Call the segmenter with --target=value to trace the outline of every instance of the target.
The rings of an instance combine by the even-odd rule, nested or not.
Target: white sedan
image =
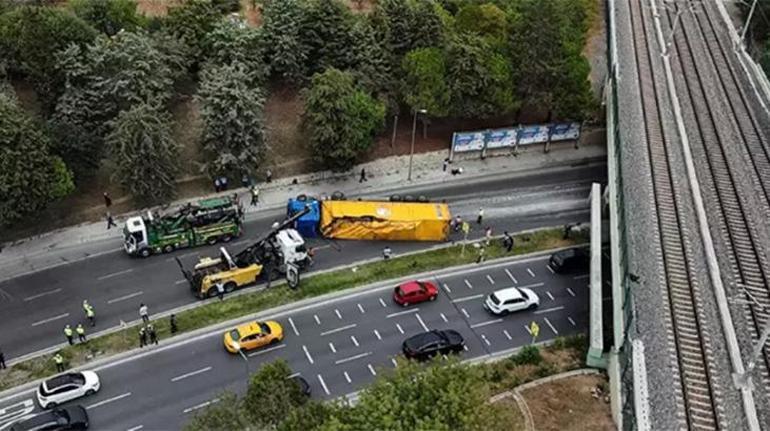
[[[488,295],[484,303],[484,308],[494,314],[499,315],[524,310],[531,309],[539,306],[540,301],[538,296],[531,289],[512,287],[496,291]]]
[[[95,372],[89,371],[75,372],[58,375],[45,381],[39,386],[36,394],[39,405],[45,409],[52,408],[65,402],[78,398],[96,393],[100,388],[100,381],[98,376]]]

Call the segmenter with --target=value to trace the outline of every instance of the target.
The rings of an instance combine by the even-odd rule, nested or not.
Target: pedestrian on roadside
[[[146,344],[147,346],[147,335],[146,330],[144,326],[142,326],[139,331],[140,348],[143,348]]]
[[[250,183],[250,181],[249,177],[245,174],[243,174],[241,179],[242,185],[242,187],[246,188],[249,187]]]
[[[484,212],[484,211],[483,207],[480,207],[477,217],[477,224],[481,225],[483,220]]]
[[[79,342],[83,343],[87,341],[84,328],[83,328],[82,324],[78,324],[76,328],[76,332],[78,336]]]
[[[218,297],[219,297],[220,301],[224,299],[225,289],[224,291],[224,286],[221,281],[217,281],[215,285]]]
[[[253,206],[257,206],[259,202],[259,189],[256,185],[252,185],[250,190],[251,194],[251,200],[250,205]]]
[[[563,239],[567,239],[569,238],[572,227],[570,224],[565,224],[563,230]]]
[[[217,193],[221,191],[221,185],[219,177],[218,177],[214,179],[214,184],[215,192],[217,192]]]
[[[492,236],[492,228],[488,226],[487,226],[485,230],[485,246],[489,246],[491,242]]]
[[[454,221],[454,226],[453,228],[454,232],[459,232],[459,231],[461,228],[463,223],[460,215],[456,215]]]
[[[142,319],[144,323],[148,323],[150,319],[149,320],[148,307],[143,303],[141,303],[140,306],[139,310],[139,314]]]
[[[449,158],[445,158],[443,161],[442,167],[442,171],[445,172],[447,171],[447,169],[449,162]]]
[[[74,344],[73,337],[73,331],[69,324],[67,324],[64,329],[64,333],[70,346]]]
[[[105,191],[103,194],[104,201],[105,203],[105,207],[107,208],[111,207],[112,203],[112,200],[108,193]]]
[[[108,231],[111,227],[117,227],[113,217],[110,212],[106,212],[107,228]]]
[[[366,172],[364,168],[362,168],[360,172],[360,176],[359,183],[367,181],[366,174]]]
[[[506,249],[506,252],[510,253],[512,250],[514,246],[514,238],[507,232],[509,231],[504,231],[504,235],[503,244]]]
[[[477,263],[478,264],[482,263],[485,259],[485,248],[482,244],[479,248],[479,253],[476,264]]]
[[[175,314],[171,314],[169,319],[170,329],[171,334],[175,334],[178,330],[176,318]]]
[[[58,372],[63,372],[65,369],[63,362],[63,358],[60,353],[57,353],[53,358],[54,361],[56,365],[57,371]]]
[[[4,354],[1,348],[0,349],[0,369],[4,369],[8,368],[6,366]]]
[[[271,183],[272,181],[272,173],[270,169],[267,169],[266,172],[266,181],[267,183]]]
[[[389,246],[385,246],[383,250],[383,256],[384,260],[389,260],[392,256],[392,251],[390,247]]]
[[[95,312],[93,307],[89,305],[89,307],[86,311],[86,316],[90,322],[90,326],[93,327],[95,326]]]
[[[228,185],[228,181],[227,177],[223,175],[220,179],[220,181],[221,187],[223,191],[227,190]]]
[[[148,324],[148,331],[150,339],[150,343],[154,343],[156,345],[160,344],[159,343],[156,330],[155,331],[154,325],[150,324],[149,326]]]

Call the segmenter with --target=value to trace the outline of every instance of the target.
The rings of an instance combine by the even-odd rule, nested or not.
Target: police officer
[[[139,332],[140,344],[140,348],[144,347],[147,343],[147,336],[145,327],[144,326],[140,328]]]
[[[154,327],[154,325],[150,324],[147,328],[149,333],[150,339],[150,343],[154,343],[154,344],[158,345],[158,340],[157,333]]]
[[[76,328],[76,332],[81,343],[88,341],[86,340],[85,331],[81,323]]]
[[[64,333],[66,338],[67,338],[69,344],[72,345],[74,344],[73,339],[73,331],[70,326],[71,325],[67,324],[64,329]]]
[[[170,317],[169,324],[170,322],[170,330],[172,334],[176,333],[178,330],[175,314],[171,314]]]
[[[58,352],[53,358],[56,364],[57,370],[57,372],[62,372],[65,370],[63,362],[63,358]]]
[[[95,314],[94,310],[92,306],[89,306],[87,310],[86,311],[86,315],[90,323],[90,326],[93,327],[95,326]]]
[[[390,247],[388,246],[386,246],[383,250],[383,257],[385,260],[389,260],[392,256],[392,251]]]

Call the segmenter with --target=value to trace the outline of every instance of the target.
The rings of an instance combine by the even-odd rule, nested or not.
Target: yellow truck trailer
[[[395,202],[336,200],[326,200],[321,204],[320,231],[325,238],[364,240],[442,241],[448,237],[451,215],[447,204],[439,203]]]

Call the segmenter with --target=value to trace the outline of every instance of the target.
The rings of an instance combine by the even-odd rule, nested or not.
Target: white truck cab
[[[280,266],[285,269],[285,263],[292,263],[303,267],[309,262],[307,250],[304,239],[296,229],[285,229],[280,231],[276,235],[275,240],[279,247],[284,257],[284,265]]]
[[[124,248],[129,255],[136,255],[140,254],[144,257],[147,257],[143,253],[150,254],[151,250],[149,249],[147,229],[144,220],[141,216],[135,216],[127,219],[124,228]]]

